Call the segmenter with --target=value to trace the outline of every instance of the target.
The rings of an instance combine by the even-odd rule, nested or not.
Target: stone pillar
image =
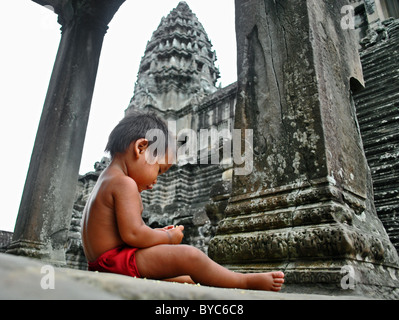
[[[294,0],[236,0],[236,23],[238,54],[238,91],[235,121],[235,128],[253,129],[254,144],[253,149],[254,157],[253,172],[246,176],[234,176],[231,196],[223,220],[219,223],[217,235],[212,241],[209,248],[210,257],[234,270],[249,272],[283,270],[286,274],[286,290],[305,290],[307,286],[314,292],[337,293],[331,290],[353,289],[367,292],[380,290],[392,293],[397,286],[399,258],[374,210],[371,180],[359,133],[351,91],[360,87],[363,82],[361,67],[353,31],[341,29],[341,8],[348,1]]]
[[[12,243],[7,252],[12,254],[23,255],[43,259],[55,264],[65,264],[65,246],[70,223],[75,191],[93,92],[103,40],[109,22],[124,0],[102,0],[54,1],[36,0],[39,4],[52,6],[62,27],[62,35],[37,134],[16,224]]]

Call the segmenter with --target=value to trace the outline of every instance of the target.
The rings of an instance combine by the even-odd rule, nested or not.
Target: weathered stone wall
[[[354,96],[356,104],[357,114],[366,155],[373,179],[375,204],[378,216],[384,225],[390,239],[399,252],[399,20],[389,20],[384,22],[384,28],[375,31],[363,41],[364,48],[360,49],[360,54],[366,84],[366,88]]]

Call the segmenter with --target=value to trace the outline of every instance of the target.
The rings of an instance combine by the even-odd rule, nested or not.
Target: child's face
[[[158,176],[166,172],[171,166],[171,164],[158,164],[158,162],[154,163],[156,164],[150,164],[146,163],[142,166],[142,170],[139,171],[134,179],[138,186],[139,190],[139,192],[141,192],[145,190],[151,190],[157,182],[157,180]]]
[[[152,189],[157,182],[158,176],[166,172],[172,165],[168,163],[168,158],[161,159],[165,161],[152,161],[150,164],[146,159],[145,152],[149,151],[145,148],[143,153],[139,151],[135,170],[133,170],[131,177],[134,179],[139,189],[139,192]]]

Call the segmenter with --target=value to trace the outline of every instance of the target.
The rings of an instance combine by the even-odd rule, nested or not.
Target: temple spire
[[[133,97],[126,113],[133,108],[152,108],[159,111],[177,111],[187,106],[195,106],[207,95],[216,91],[216,82],[219,77],[219,70],[215,67],[216,55],[212,49],[212,45],[202,25],[186,3],[183,1],[165,17],[163,17],[159,26],[148,43],[143,57],[141,61]]]

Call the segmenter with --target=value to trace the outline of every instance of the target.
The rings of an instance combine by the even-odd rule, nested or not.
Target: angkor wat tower
[[[205,97],[217,90],[215,86],[216,82],[219,77],[219,70],[215,67],[216,55],[212,49],[212,45],[202,25],[185,2],[181,2],[167,17],[162,19],[158,28],[153,34],[152,38],[148,43],[140,65],[135,91],[127,112],[133,108],[149,108],[166,113],[168,118],[175,118],[179,116],[175,113],[187,107],[198,106]]]

